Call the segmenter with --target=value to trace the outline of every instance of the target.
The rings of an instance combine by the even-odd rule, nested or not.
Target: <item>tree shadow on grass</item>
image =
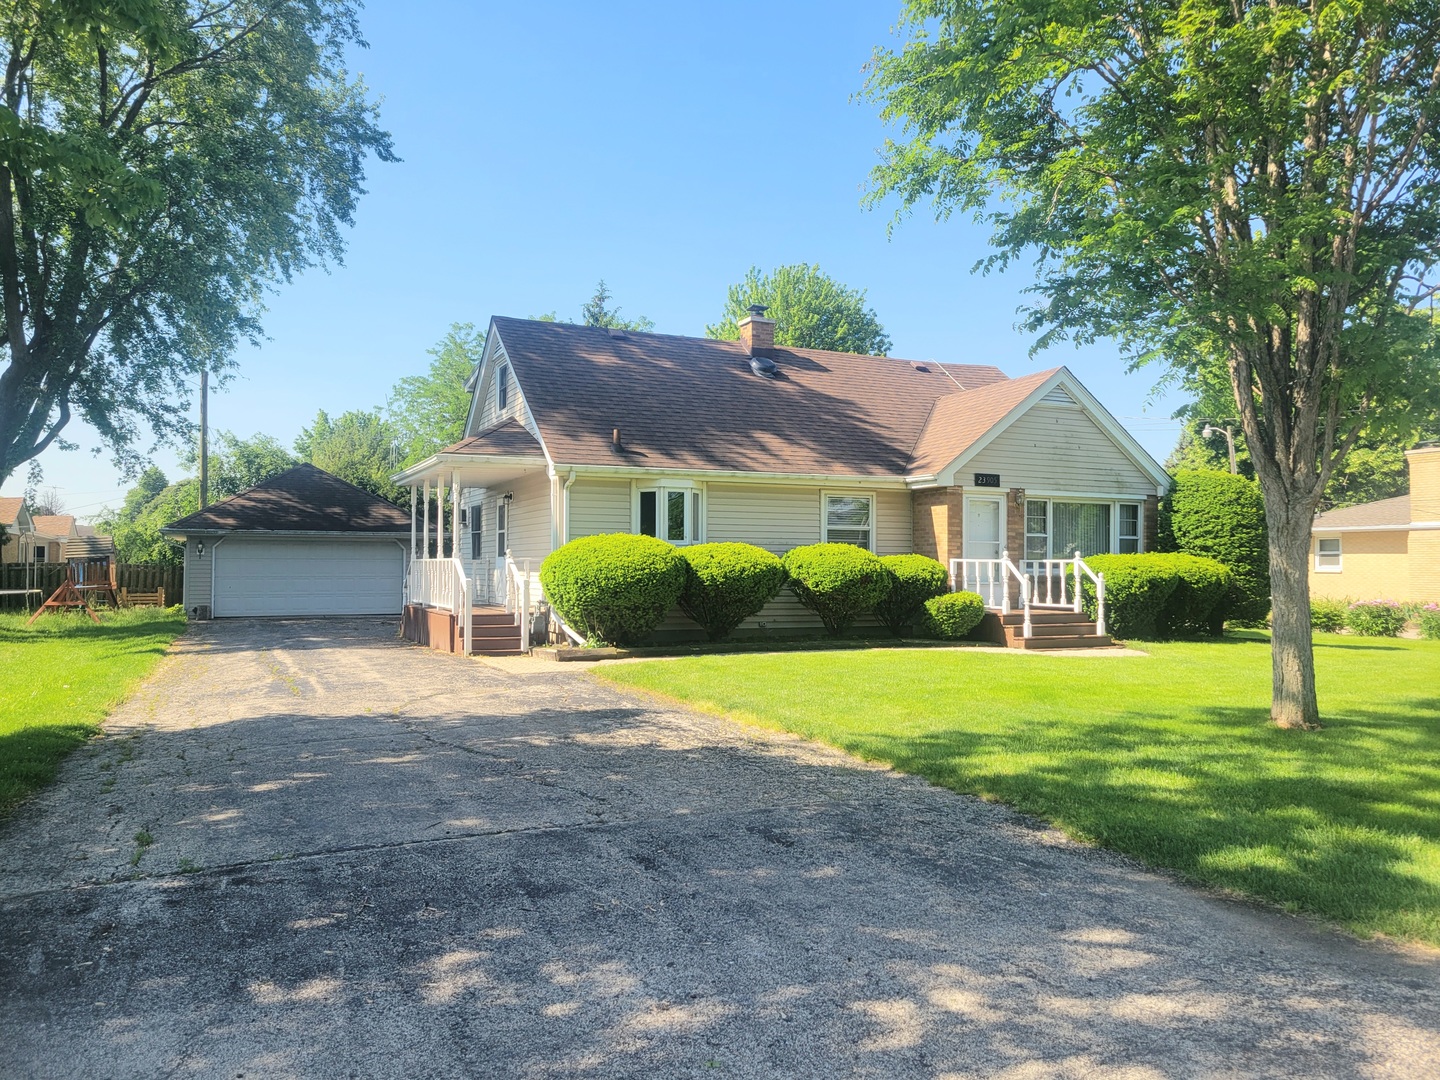
[[[1196,725],[1178,729],[1165,713],[1138,708],[1097,723],[1023,718],[995,733],[954,728],[907,737],[879,734],[854,737],[848,747],[957,790],[993,798],[1057,824],[1070,833],[1210,884],[1233,888],[1349,924],[1357,930],[1440,940],[1440,880],[1421,871],[1440,851],[1440,700],[1421,698],[1395,703],[1407,715],[1403,724],[1393,711],[1354,710],[1303,741],[1270,727],[1264,708],[1209,708],[1200,713],[1211,737],[1196,739]]]

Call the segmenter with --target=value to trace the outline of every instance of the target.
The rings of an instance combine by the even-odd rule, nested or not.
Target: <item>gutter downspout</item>
[[[563,487],[562,498],[563,507],[562,512],[563,521],[562,532],[562,543],[569,541],[569,530],[570,488],[577,478],[577,471],[572,467]]]

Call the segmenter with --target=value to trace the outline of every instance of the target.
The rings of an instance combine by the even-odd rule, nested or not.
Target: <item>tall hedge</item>
[[[541,565],[540,576],[547,600],[567,624],[595,640],[622,645],[635,645],[652,633],[679,598],[686,581],[687,565],[676,547],[654,537],[628,534],[605,534],[575,539],[550,554]]]
[[[890,575],[879,558],[864,548],[842,543],[822,543],[793,548],[781,559],[789,578],[789,586],[801,603],[819,616],[829,636],[839,636],[859,617],[870,612],[888,595],[891,585]]]
[[[1229,618],[1239,623],[1263,623],[1270,610],[1270,587],[1267,530],[1262,499],[1257,482],[1225,472],[1185,470],[1174,473],[1174,487],[1161,503],[1160,540],[1162,549],[1214,559],[1228,567],[1233,577]]]
[[[949,591],[949,576],[945,566],[936,560],[920,554],[900,554],[880,557],[890,577],[890,590],[875,608],[875,615],[898,637],[908,628],[920,621],[927,601]]]
[[[1095,555],[1084,560],[1092,569],[1105,577],[1107,629],[1115,637],[1151,640],[1219,633],[1231,600],[1233,578],[1227,567],[1215,560],[1176,553],[1149,553],[1122,555]],[[1094,584],[1087,577],[1082,579],[1084,608],[1089,618],[1097,616],[1098,603]]]
[[[729,635],[743,620],[759,612],[779,591],[785,581],[785,571],[780,559],[769,551],[750,544],[721,542],[701,544],[681,548],[680,553],[687,565],[686,582],[679,601],[682,612],[705,629],[709,640],[718,641]]]

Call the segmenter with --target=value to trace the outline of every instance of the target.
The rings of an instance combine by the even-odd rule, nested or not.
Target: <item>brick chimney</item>
[[[749,314],[739,322],[740,341],[749,356],[774,350],[775,342],[775,321],[766,317],[767,306],[752,303],[749,307]]]
[[[1440,522],[1440,445],[1418,447],[1406,452],[1410,479],[1410,498],[1411,520],[1415,522]]]

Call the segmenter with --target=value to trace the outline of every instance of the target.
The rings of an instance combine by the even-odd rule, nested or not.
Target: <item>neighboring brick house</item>
[[[1410,494],[1322,513],[1314,520],[1310,588],[1313,596],[1359,600],[1440,601],[1440,445],[1409,450],[1406,455],[1410,476]]]
[[[77,525],[73,515],[37,515],[32,513],[21,497],[0,498],[0,523],[5,527],[5,539],[0,551],[0,562],[7,563],[33,562],[56,562],[61,561],[64,541],[83,534],[79,530],[91,528]]]
[[[1010,379],[995,366],[918,361],[775,346],[775,322],[756,312],[741,322],[741,340],[723,341],[505,318],[492,319],[481,361],[469,385],[473,398],[464,439],[395,477],[415,490],[422,508],[442,485],[464,530],[454,548],[481,603],[507,603],[516,566],[529,563],[531,580],[543,557],[572,538],[608,532],[646,533],[676,543],[743,540],[776,552],[825,540],[853,542],[881,554],[918,552],[939,558],[1034,560],[1150,549],[1155,543],[1156,508],[1170,478],[1073,374],[1062,367]],[[807,630],[816,620],[785,592],[741,630]],[[411,545],[417,561],[435,553],[426,513]]]

